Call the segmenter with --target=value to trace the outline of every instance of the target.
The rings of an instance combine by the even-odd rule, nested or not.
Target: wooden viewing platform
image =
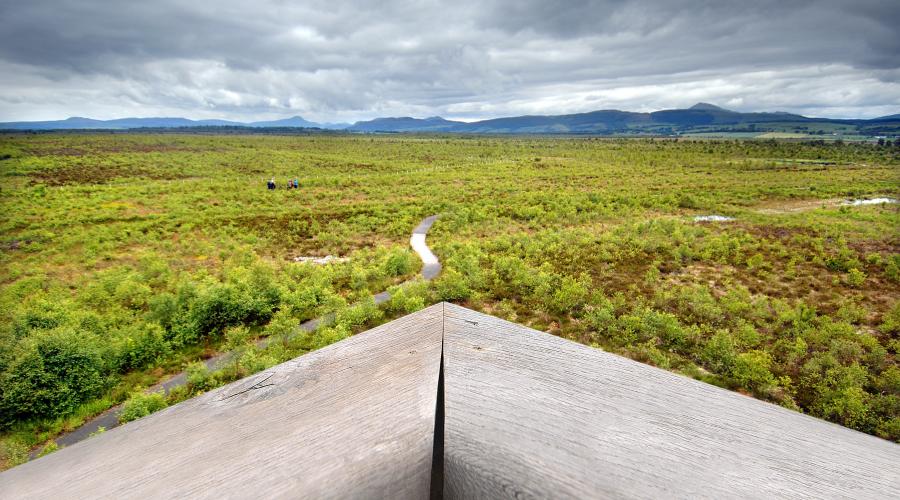
[[[390,498],[775,498],[798,497],[841,498],[897,498],[900,487],[900,446],[895,444],[751,398],[454,305],[441,303],[166,409],[0,474],[0,498]]]

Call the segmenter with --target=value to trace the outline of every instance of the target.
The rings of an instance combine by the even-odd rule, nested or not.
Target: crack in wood
[[[223,398],[218,401],[223,401],[234,397],[248,392],[254,390],[276,385],[277,384],[271,383],[269,384],[259,385],[266,381],[273,376],[274,376],[274,372],[273,372],[263,379],[255,383],[251,386],[243,390]]]

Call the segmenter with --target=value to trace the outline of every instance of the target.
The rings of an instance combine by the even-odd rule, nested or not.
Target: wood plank
[[[439,304],[283,364],[0,474],[0,498],[251,498],[294,497],[329,498],[425,498],[429,493],[438,377],[440,366],[443,305]]]
[[[456,306],[445,305],[444,363],[445,413],[444,469],[444,498],[782,498],[789,497],[864,498],[896,498],[900,489],[900,446],[890,442],[636,362]]]

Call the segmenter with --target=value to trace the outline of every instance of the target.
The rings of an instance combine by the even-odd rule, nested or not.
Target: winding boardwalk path
[[[437,219],[437,214],[424,218],[413,231],[410,240],[410,245],[423,262],[421,277],[425,280],[430,280],[434,278],[440,273],[441,265],[425,242],[427,233]],[[60,447],[69,446],[85,439],[102,428],[109,429],[119,425],[118,418],[123,406],[119,404],[102,413],[70,432],[59,436],[55,441]],[[186,383],[186,372],[181,372],[162,382],[149,388],[147,392],[167,392]],[[295,333],[312,332],[322,324],[333,320],[334,314],[329,314],[302,323],[296,328]],[[233,357],[233,353],[225,352],[203,361],[209,370],[214,370],[223,366]],[[391,296],[387,290],[373,296],[375,304],[381,304],[389,300]],[[270,342],[270,338],[264,338],[257,341],[257,346],[264,347]],[[30,458],[35,458],[40,451],[40,448],[32,451]]]

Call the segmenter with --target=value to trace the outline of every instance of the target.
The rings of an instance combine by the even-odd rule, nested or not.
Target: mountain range
[[[81,117],[72,117],[64,120],[48,121],[13,122],[0,122],[0,130],[66,130],[89,129],[116,130],[142,128],[174,128],[197,127],[238,127],[271,128],[277,127],[302,128],[345,129],[351,125],[346,123],[316,123],[308,121],[299,116],[270,121],[242,122],[223,120],[193,120],[177,117],[127,118],[108,120],[99,120]]]
[[[871,119],[842,119],[812,118],[784,112],[737,112],[706,103],[699,103],[689,108],[666,110],[646,113],[615,110],[606,110],[564,115],[531,115],[490,119],[472,122],[453,121],[438,117],[423,118],[401,117],[380,118],[348,124],[310,122],[298,116],[275,121],[242,122],[219,120],[191,120],[183,118],[127,118],[112,120],[98,120],[76,117],[58,121],[0,123],[0,129],[10,130],[116,129],[208,127],[299,128],[314,128],[366,133],[424,133],[428,132],[502,134],[593,134],[604,135],[627,134],[649,134],[660,135],[694,133],[743,133],[747,134],[788,133],[811,135],[900,135],[900,114]]]

